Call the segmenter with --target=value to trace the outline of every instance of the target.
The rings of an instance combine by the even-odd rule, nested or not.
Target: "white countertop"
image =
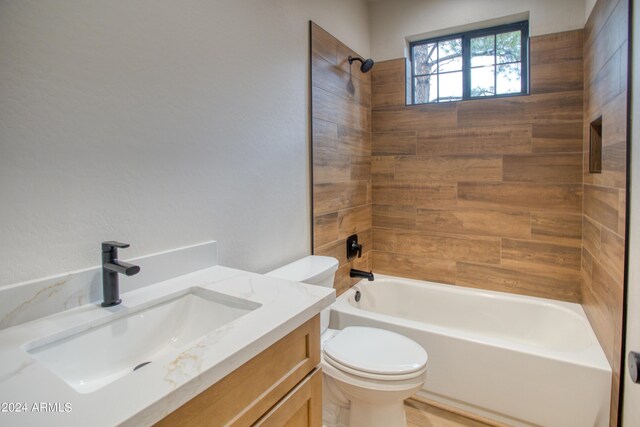
[[[123,294],[121,305],[105,309],[96,304],[88,304],[37,320],[0,330],[0,425],[23,426],[113,426],[118,425],[143,426],[153,424],[203,391],[317,314],[336,300],[334,289],[301,284],[219,266],[215,266]],[[127,375],[91,393],[81,394],[30,356],[23,347],[34,341],[74,328],[88,328],[113,314],[136,310],[154,300],[193,286],[200,287],[262,304],[259,308],[211,332],[178,352],[161,357],[144,368]],[[25,413],[13,411],[27,407]]]

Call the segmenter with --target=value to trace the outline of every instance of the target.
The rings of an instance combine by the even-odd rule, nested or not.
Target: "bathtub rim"
[[[580,304],[490,290],[487,290],[393,276],[376,274],[376,279],[395,280],[405,282],[413,285],[424,286],[451,293],[470,293],[484,297],[489,297],[493,299],[516,300],[530,304],[539,304],[561,310],[579,318],[584,324],[591,343],[586,349],[571,351],[562,351],[515,342],[499,337],[493,337],[478,333],[440,326],[358,308],[352,305],[349,301],[361,287],[375,286],[376,281],[361,280],[337,298],[335,303],[331,305],[331,312],[341,312],[355,316],[359,316],[385,323],[390,323],[417,330],[424,330],[442,336],[454,337],[479,345],[485,345],[525,354],[534,354],[539,357],[596,369],[611,373],[612,369],[587,317]]]

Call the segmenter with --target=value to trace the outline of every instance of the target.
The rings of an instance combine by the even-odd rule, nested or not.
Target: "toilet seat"
[[[323,349],[323,356],[326,362],[341,371],[362,378],[386,381],[400,381],[419,377],[425,372],[428,358],[426,351],[418,344],[402,335],[390,331],[366,327],[348,327],[340,331],[335,331],[329,339],[324,342]]]
[[[422,368],[414,372],[405,374],[377,374],[364,371],[360,371],[341,364],[333,359],[325,353],[322,357],[326,363],[343,372],[363,379],[369,379],[383,381],[399,381],[412,379],[423,375],[426,370],[426,365]]]
[[[411,389],[417,386],[421,387],[425,380],[427,374],[426,369],[420,374],[412,378],[402,379],[386,379],[367,378],[360,375],[360,373],[354,375],[334,366],[328,362],[326,355],[322,355],[320,366],[321,366],[323,374],[338,382],[362,388],[368,390],[386,393],[395,392]]]

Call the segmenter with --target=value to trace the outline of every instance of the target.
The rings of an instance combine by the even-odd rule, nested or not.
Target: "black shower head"
[[[348,60],[351,65],[353,61],[357,61],[361,62],[362,65],[361,65],[360,69],[362,73],[366,73],[372,69],[374,65],[374,61],[371,58],[364,60],[362,58],[349,56]]]

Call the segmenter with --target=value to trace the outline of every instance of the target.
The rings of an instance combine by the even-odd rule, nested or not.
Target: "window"
[[[528,90],[527,72],[528,68],[528,22],[524,21],[517,23],[411,43],[411,104],[432,103],[527,94]]]

